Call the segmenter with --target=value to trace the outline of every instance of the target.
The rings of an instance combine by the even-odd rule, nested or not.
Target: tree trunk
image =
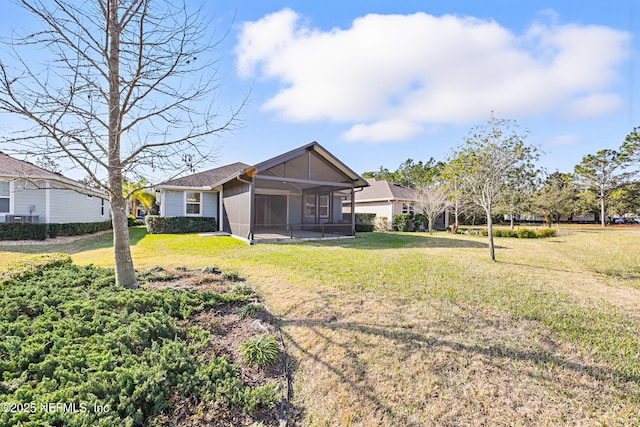
[[[429,217],[428,220],[428,231],[430,235],[433,234],[433,224],[434,220],[433,219]]]
[[[137,289],[137,282],[130,250],[130,242],[125,199],[124,198],[116,196],[111,198],[112,221],[113,227],[113,238],[115,261],[116,283],[117,284],[126,288],[133,289]]]
[[[456,231],[459,227],[459,208],[457,200],[454,207],[455,222],[454,220],[455,227]]]
[[[514,230],[514,214],[511,214],[510,217],[510,230]]]
[[[118,16],[118,1],[108,1],[108,30],[109,56],[108,62],[109,72],[109,115],[108,168],[111,207],[112,211],[113,236],[115,261],[116,284],[124,287],[133,289],[138,288],[130,250],[130,243],[126,207],[126,201],[123,197],[122,190],[123,183],[122,168],[120,156],[120,127],[121,123],[120,76],[120,26]]]
[[[601,191],[600,195],[601,207],[601,225],[602,227],[606,227],[606,223],[605,206],[605,196],[604,191]]]
[[[493,225],[491,212],[489,209],[485,210],[487,215],[487,228],[488,232],[489,244],[490,257],[492,261],[496,261],[493,235],[492,230],[493,232]]]

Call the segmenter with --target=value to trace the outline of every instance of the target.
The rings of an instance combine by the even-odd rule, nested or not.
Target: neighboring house
[[[216,218],[220,230],[252,242],[263,240],[276,240],[280,238],[342,236],[355,236],[354,213],[350,212],[343,215],[342,198],[353,200],[355,188],[367,186],[366,181],[316,142],[314,142],[252,166],[242,163],[236,163],[169,181],[156,187],[156,201],[160,206],[160,216],[199,216]]]
[[[388,219],[388,224],[391,225],[393,215],[410,213],[411,214],[416,214],[420,213],[417,203],[417,191],[413,189],[384,180],[377,180],[375,178],[366,180],[369,186],[355,193],[355,213],[375,213],[377,217]],[[438,217],[435,226],[436,229],[445,229],[449,226],[448,211],[446,211]],[[350,203],[348,200],[344,202],[345,209],[350,209]]]
[[[65,177],[60,174],[51,172],[27,162],[15,159],[0,152],[0,222],[68,223],[83,222],[100,222],[110,220],[111,216],[110,206],[105,192],[89,187],[82,183]]]

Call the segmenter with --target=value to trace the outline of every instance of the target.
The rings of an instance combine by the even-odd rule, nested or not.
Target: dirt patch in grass
[[[181,329],[203,330],[209,332],[210,336],[205,345],[200,347],[196,356],[208,360],[214,356],[227,358],[235,366],[238,377],[245,385],[256,388],[270,384],[275,384],[282,398],[276,407],[272,409],[262,408],[249,415],[239,410],[229,413],[228,408],[221,408],[204,402],[196,406],[192,404],[189,396],[173,396],[175,403],[172,413],[164,413],[155,421],[160,425],[183,427],[209,425],[223,426],[246,425],[281,426],[284,420],[292,422],[297,410],[291,406],[288,399],[292,361],[285,350],[277,321],[264,305],[258,295],[253,293],[245,300],[236,303],[203,310],[180,323]],[[231,281],[223,279],[221,274],[204,273],[199,270],[166,270],[155,267],[145,273],[149,279],[141,287],[156,290],[164,289],[187,290],[201,292],[213,292],[225,294],[241,292],[246,295],[251,288],[243,281]],[[248,365],[243,358],[240,349],[243,342],[262,334],[274,336],[280,345],[277,360],[264,368]],[[245,315],[241,309],[248,304],[262,306],[261,310]],[[201,339],[196,337],[186,337],[187,341]]]

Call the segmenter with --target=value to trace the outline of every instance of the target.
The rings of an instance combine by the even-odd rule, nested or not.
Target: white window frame
[[[8,196],[1,196],[0,194],[0,198],[4,199],[8,199],[9,203],[9,210],[6,212],[0,212],[0,214],[13,214],[13,210],[14,202],[13,204],[14,195],[14,191],[13,182],[11,181],[0,181],[0,183],[6,183],[8,186]]]
[[[318,197],[318,204],[317,209],[319,218],[324,219],[328,219],[330,216],[330,194],[320,194]],[[323,204],[323,199],[325,199],[326,197],[326,204]],[[323,209],[325,209],[326,207],[326,213],[323,214]]]
[[[317,211],[316,194],[305,194],[304,199],[304,216],[307,218],[315,218],[317,213]],[[312,214],[309,214],[308,208],[312,208],[313,212]],[[309,203],[308,200],[313,200],[313,203]]]
[[[415,214],[415,204],[411,202],[403,202],[402,205],[402,213],[405,214]]]
[[[203,200],[203,193],[195,191],[184,191],[184,216],[202,216],[203,206],[202,202]],[[187,205],[198,205],[198,209],[199,213],[188,213]],[[199,194],[199,202],[188,201],[188,194]]]
[[[106,209],[105,199],[103,198],[101,198],[101,217],[104,217],[105,215],[105,207]]]

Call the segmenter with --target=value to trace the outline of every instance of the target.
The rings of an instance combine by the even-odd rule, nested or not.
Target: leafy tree
[[[37,32],[9,42],[10,55],[3,55],[0,65],[0,110],[19,116],[32,125],[32,129],[23,129],[5,142],[11,143],[15,152],[37,156],[45,155],[52,159],[68,159],[90,176],[92,181],[108,193],[112,211],[116,278],[119,285],[132,288],[137,286],[130,250],[125,196],[123,190],[125,174],[136,179],[155,171],[166,171],[165,179],[190,171],[213,152],[206,137],[232,127],[237,111],[232,111],[227,119],[221,121],[212,98],[217,87],[215,59],[208,59],[213,45],[199,10],[189,11],[186,0],[89,0],[81,2],[69,0],[19,0],[25,10],[40,22]]]
[[[435,178],[438,174],[443,165],[441,162],[436,162],[432,157],[428,161],[424,162],[420,161],[415,163],[413,159],[408,159],[399,166],[397,170],[391,171],[381,165],[378,171],[368,171],[363,173],[362,176],[367,179],[374,178],[378,180],[386,180],[409,188],[418,189],[433,184]]]
[[[417,206],[425,216],[428,222],[428,228],[429,234],[433,234],[433,227],[439,215],[444,212],[450,203],[447,190],[442,186],[431,185],[421,188],[417,193],[417,198],[416,202]]]
[[[533,199],[533,211],[542,214],[549,227],[551,227],[553,220],[559,221],[561,216],[569,216],[576,211],[576,203],[578,196],[578,191],[574,185],[572,175],[561,173],[557,171],[548,175],[544,183]]]
[[[486,124],[474,127],[470,132],[465,142],[453,152],[451,159],[458,169],[463,190],[473,202],[485,211],[487,219],[490,258],[495,262],[495,250],[493,238],[493,218],[494,210],[503,197],[515,178],[533,173],[538,155],[535,148],[524,143],[526,135],[519,133],[516,122],[492,116]]]
[[[152,207],[156,196],[148,190],[149,186],[145,179],[141,179],[136,182],[130,181],[125,181],[123,184],[123,195],[130,205],[128,209],[135,217],[137,210],[137,205],[139,204],[148,212]]]
[[[634,181],[636,182],[627,182],[620,185],[611,192],[609,203],[607,211],[610,216],[615,215],[622,217],[623,215],[631,213],[636,214],[640,213],[640,182]]]
[[[598,202],[600,207],[600,218],[602,227],[606,226],[606,210],[608,201],[612,191],[626,180],[629,175],[621,172],[622,166],[626,159],[625,155],[615,150],[607,149],[603,149],[594,154],[590,154],[582,158],[581,163],[575,166],[574,172],[579,183],[587,194],[593,195]]]

